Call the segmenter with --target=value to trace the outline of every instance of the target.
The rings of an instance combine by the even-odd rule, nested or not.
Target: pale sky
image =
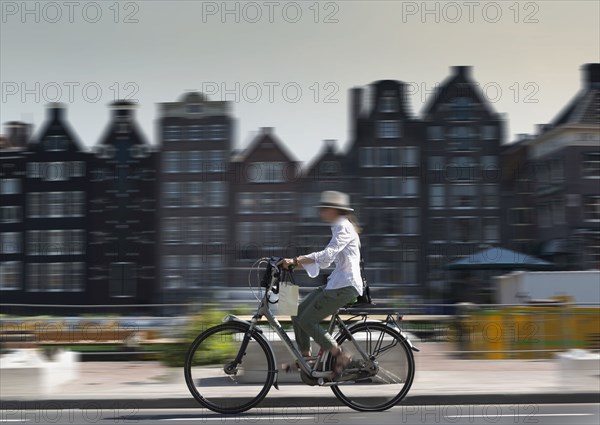
[[[236,122],[234,148],[245,147],[253,133],[261,126],[273,127],[298,160],[309,161],[320,149],[323,139],[336,139],[342,148],[348,143],[348,89],[382,79],[403,80],[419,90],[411,98],[412,111],[420,113],[427,92],[447,77],[451,65],[472,65],[475,79],[485,86],[496,111],[507,113],[509,141],[518,133],[532,133],[536,124],[549,122],[580,88],[581,64],[600,61],[600,1],[591,1],[474,2],[471,22],[468,2],[454,2],[459,8],[448,6],[448,2],[425,2],[429,10],[439,9],[439,23],[434,13],[423,14],[423,2],[397,1],[288,1],[227,2],[143,0],[130,2],[110,0],[94,2],[75,2],[70,23],[69,6],[58,0],[60,11],[39,1],[1,1],[0,42],[0,79],[2,86],[0,121],[21,120],[34,123],[36,132],[45,117],[45,104],[56,99],[67,104],[69,120],[85,146],[96,145],[109,117],[107,105],[117,97],[130,97],[139,101],[138,120],[150,143],[157,143],[155,124],[157,103],[175,101],[186,91],[217,87],[211,100],[232,100],[235,92],[240,99],[231,106]],[[235,14],[220,16],[224,6],[239,9],[239,23]],[[22,15],[24,6],[35,12]],[[270,23],[269,10],[275,11]],[[298,7],[302,14],[296,18]]]

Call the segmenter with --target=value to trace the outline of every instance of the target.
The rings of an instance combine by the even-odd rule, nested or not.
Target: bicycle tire
[[[199,335],[193,342],[188,350],[184,367],[185,380],[188,388],[193,397],[203,406],[217,413],[230,414],[240,413],[248,410],[254,407],[264,399],[269,391],[275,380],[275,361],[268,342],[264,336],[259,332],[254,330],[250,337],[259,344],[267,359],[267,363],[268,367],[266,380],[258,395],[248,402],[235,406],[223,406],[209,400],[198,391],[198,387],[194,383],[192,373],[194,355],[201,346],[202,342],[216,333],[227,330],[245,332],[249,328],[248,324],[236,322],[230,322],[211,327]]]
[[[407,365],[407,373],[406,380],[401,390],[391,399],[382,403],[369,406],[357,403],[350,399],[343,393],[343,389],[354,384],[332,385],[331,388],[336,397],[347,406],[355,410],[364,412],[373,411],[383,411],[392,407],[404,398],[410,389],[414,380],[415,368],[414,356],[410,347],[405,338],[398,331],[383,323],[361,323],[349,329],[351,335],[368,330],[376,330],[384,332],[398,341],[406,357]],[[348,340],[348,336],[344,331],[337,339],[337,343],[341,345]],[[327,363],[328,370],[332,370],[334,364],[334,360],[333,356],[329,356]]]

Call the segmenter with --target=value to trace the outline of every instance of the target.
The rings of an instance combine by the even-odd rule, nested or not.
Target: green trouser
[[[326,290],[324,285],[317,288],[302,300],[298,307],[298,315],[291,317],[298,347],[301,353],[310,352],[310,336],[324,349],[327,350],[337,347],[337,343],[329,333],[319,324],[324,318],[335,313],[338,309],[351,302],[359,295],[354,286],[349,286],[336,289]]]

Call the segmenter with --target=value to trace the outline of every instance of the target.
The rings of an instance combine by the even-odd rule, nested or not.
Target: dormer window
[[[473,104],[472,100],[467,97],[457,97],[452,100],[451,105],[451,115],[453,120],[469,120],[473,118],[472,114]]]
[[[187,107],[187,111],[188,113],[197,114],[202,112],[202,105],[200,104],[188,104]]]
[[[385,96],[380,99],[379,110],[381,112],[387,113],[392,112],[397,112],[398,110],[398,98],[394,96]]]
[[[376,122],[376,138],[396,138],[401,137],[401,126],[399,121],[391,120],[381,120]]]
[[[62,151],[66,150],[68,145],[68,141],[64,135],[56,135],[54,136],[49,136],[45,138],[43,142],[45,150],[50,151]]]

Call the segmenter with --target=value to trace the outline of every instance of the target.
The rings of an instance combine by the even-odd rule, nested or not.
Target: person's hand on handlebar
[[[300,266],[300,264],[298,260],[298,256],[293,258],[284,258],[275,264],[279,266],[282,265],[285,270],[292,270]]]

